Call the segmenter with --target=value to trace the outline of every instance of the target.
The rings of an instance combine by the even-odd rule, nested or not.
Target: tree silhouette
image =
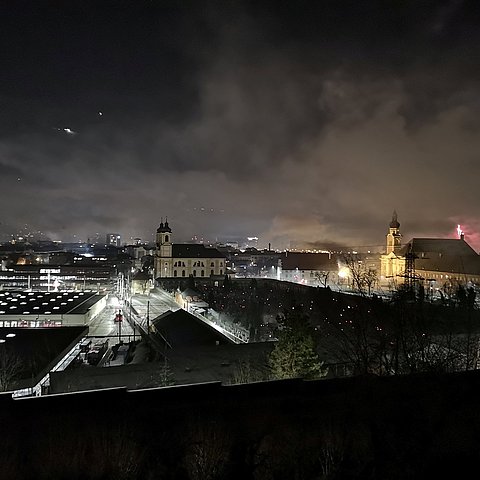
[[[308,321],[308,317],[299,311],[293,310],[286,312],[281,320],[278,337],[278,341],[269,358],[269,362],[273,377],[277,379],[300,377],[311,379],[325,376],[326,372],[323,368],[323,364],[319,359],[315,347],[315,343],[311,326]]]

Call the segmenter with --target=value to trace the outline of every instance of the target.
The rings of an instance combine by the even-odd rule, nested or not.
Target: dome
[[[400,228],[400,224],[397,219],[397,215],[396,211],[394,211],[392,216],[392,220],[390,223],[390,228],[398,229]]]
[[[170,233],[172,232],[167,220],[163,224],[163,218],[157,230],[157,233]]]

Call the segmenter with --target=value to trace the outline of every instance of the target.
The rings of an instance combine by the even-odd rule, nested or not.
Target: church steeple
[[[173,247],[172,238],[172,231],[168,223],[167,217],[163,223],[163,216],[156,232],[156,243],[155,266],[155,273],[156,277],[163,277],[163,278],[172,276],[172,267],[173,263],[172,256]]]
[[[169,226],[167,216],[164,224],[163,222],[163,218],[162,216],[160,225],[157,230],[157,233],[171,233],[171,229]]]
[[[156,241],[158,253],[163,257],[171,257],[172,247],[172,231],[168,223],[167,219],[163,223],[163,217],[162,217],[160,225],[157,230],[156,237]]]
[[[390,228],[397,229],[397,231],[400,227],[400,223],[398,221],[397,214],[396,210],[394,210],[392,216],[392,220],[390,223]]]
[[[401,248],[401,238],[402,236],[399,230],[400,226],[397,216],[397,212],[394,210],[392,215],[392,219],[389,226],[389,231],[386,237],[386,246],[387,248],[386,253],[388,254],[392,253],[397,253]]]

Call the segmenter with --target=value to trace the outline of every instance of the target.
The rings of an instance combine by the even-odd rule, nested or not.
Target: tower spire
[[[398,221],[397,213],[396,210],[394,210],[392,215],[392,219],[390,223],[390,228],[400,229],[400,224]]]
[[[386,237],[387,242],[386,246],[387,248],[386,253],[388,254],[392,252],[396,253],[400,250],[401,246],[401,238],[402,236],[399,230],[401,224],[398,222],[397,213],[395,209],[392,215],[392,219],[389,225],[389,231]]]

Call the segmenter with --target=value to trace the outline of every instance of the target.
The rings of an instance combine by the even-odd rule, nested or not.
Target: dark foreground
[[[480,411],[478,407],[480,388],[480,371],[453,374],[379,378],[369,377],[309,382],[297,380],[233,386],[210,384],[129,392],[117,389],[12,401],[8,395],[0,396],[0,478],[11,479],[243,479],[290,479],[353,478],[372,479],[459,478],[476,469],[480,452]]]

